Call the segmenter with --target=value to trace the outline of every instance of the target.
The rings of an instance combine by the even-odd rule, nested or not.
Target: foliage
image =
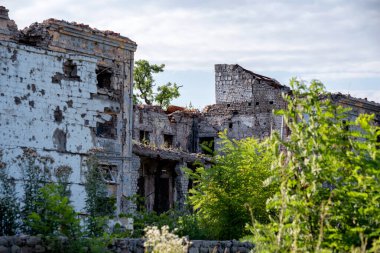
[[[270,174],[269,168],[272,157],[270,150],[268,150],[266,142],[259,142],[253,138],[249,138],[242,140],[229,140],[226,133],[220,133],[220,146],[219,153],[214,158],[214,165],[206,169],[202,167],[198,168],[194,173],[188,170],[189,175],[194,181],[194,188],[190,190],[189,203],[194,207],[197,218],[201,226],[208,231],[209,239],[239,239],[244,233],[245,224],[251,221],[251,214],[256,219],[264,223],[268,221],[268,214],[265,210],[266,199],[274,193],[274,186],[268,187],[263,187],[263,182]]]
[[[174,253],[187,252],[188,250],[189,243],[185,237],[180,238],[176,235],[170,232],[168,226],[164,226],[160,229],[154,226],[145,228],[145,237],[146,239],[144,243],[144,247],[146,248],[146,252],[151,253]]]
[[[86,211],[88,215],[86,220],[88,232],[90,236],[98,236],[102,234],[106,225],[109,216],[113,216],[115,209],[115,198],[108,196],[107,186],[102,177],[102,175],[98,165],[98,159],[94,156],[90,156],[87,162],[87,171],[85,175],[85,181],[84,185],[86,193],[85,206]]]
[[[10,177],[6,170],[6,164],[2,160],[2,150],[0,150],[0,215],[0,236],[7,235],[11,235],[15,234],[19,224],[18,220],[19,216],[19,202],[16,196],[15,183],[14,179]]]
[[[47,252],[62,253],[100,253],[111,252],[107,248],[110,241],[107,237],[102,237],[86,238],[88,237],[71,238],[70,240],[66,241],[64,237],[56,236],[42,236],[43,245],[46,245]]]
[[[157,73],[163,72],[165,66],[164,64],[158,65],[154,64],[150,64],[147,60],[139,60],[135,62],[134,75],[134,89],[137,91],[134,95],[135,104],[143,100],[146,104],[150,105],[156,102],[161,106],[166,108],[174,98],[178,98],[180,96],[179,91],[180,86],[175,83],[168,83],[157,88],[157,94],[154,94],[153,88],[155,85],[155,81],[152,74]]]
[[[50,183],[39,189],[38,196],[35,205],[37,208],[37,212],[33,212],[28,215],[27,223],[34,233],[45,235],[66,236],[70,238],[75,238],[79,235],[80,231],[79,221],[73,207],[69,204],[69,200],[67,196],[62,196],[62,186]]]
[[[131,236],[134,237],[142,237],[144,234],[144,229],[149,226],[155,226],[160,228],[166,225],[171,229],[176,228],[178,218],[182,216],[183,212],[175,209],[171,209],[158,215],[155,211],[147,211],[143,205],[144,201],[144,198],[138,195],[134,195],[130,200],[136,203],[140,203],[138,211],[132,214],[126,216],[133,218],[133,224],[134,228],[133,232]]]
[[[55,176],[57,180],[57,182],[61,191],[60,195],[63,196],[67,197],[69,199],[71,195],[69,180],[69,178],[72,173],[72,168],[66,165],[60,165],[62,166],[58,166],[55,170]]]
[[[131,235],[127,232],[122,234],[127,235],[124,237],[130,237],[139,238],[144,235],[144,231],[146,227],[157,226],[155,227],[161,228],[164,226],[168,226],[170,230],[175,230],[175,234],[182,236],[188,236],[192,239],[202,239],[207,237],[204,231],[202,231],[197,220],[195,219],[195,215],[191,214],[190,209],[187,205],[181,210],[174,208],[160,214],[153,211],[147,211],[142,203],[145,203],[144,198],[138,195],[133,196],[129,199],[136,203],[140,203],[139,207],[137,212],[130,214],[125,215],[125,217],[133,218],[133,224],[134,228]]]
[[[213,156],[217,153],[214,150],[214,140],[209,140],[211,141],[203,141],[203,142],[199,144],[202,151],[205,155]]]
[[[201,220],[198,213],[188,213],[182,215],[178,217],[176,224],[176,229],[175,233],[180,236],[187,236],[192,240],[206,240],[210,238],[209,233],[210,229],[206,228],[201,224],[200,220]]]
[[[373,115],[360,115],[355,122],[350,121],[348,110],[338,105],[332,103],[321,82],[313,81],[308,88],[304,83],[293,79],[290,84],[293,89],[292,96],[284,96],[289,108],[278,112],[284,119],[291,132],[290,136],[282,141],[279,135],[273,135],[273,151],[276,153],[272,168],[272,177],[268,179],[267,184],[279,185],[278,191],[268,202],[267,208],[276,210],[276,215],[271,216],[271,224],[264,225],[258,220],[251,228],[259,252],[327,252],[331,250],[339,252],[363,252],[372,246],[374,240],[378,240],[380,233],[380,186],[379,182],[380,170],[380,155],[377,142],[379,128],[372,125]]]
[[[157,90],[158,92],[155,98],[155,101],[162,107],[167,108],[172,100],[175,98],[178,98],[180,95],[179,90],[180,86],[179,86],[175,83],[170,83],[170,82],[166,84],[158,87]]]
[[[43,187],[47,183],[51,181],[51,176],[52,166],[54,162],[53,158],[46,156],[42,156],[33,149],[29,148],[23,148],[23,154],[17,157],[17,164],[21,167],[23,176],[23,182],[24,194],[23,201],[24,205],[21,211],[21,216],[23,220],[26,220],[29,214],[33,212],[37,212],[38,210],[37,202],[39,201],[39,189]],[[29,227],[23,228],[29,233]]]

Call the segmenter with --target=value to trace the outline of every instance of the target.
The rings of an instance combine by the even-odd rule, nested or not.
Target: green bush
[[[202,226],[201,225],[199,215],[196,213],[187,213],[189,214],[184,214],[177,219],[177,229],[175,233],[180,236],[187,236],[192,240],[206,240],[210,238],[208,229]]]
[[[28,215],[27,223],[35,234],[41,234],[45,236],[66,236],[70,238],[75,238],[80,235],[80,229],[79,220],[74,209],[69,203],[69,199],[61,195],[62,191],[61,186],[50,183],[39,189],[37,201],[35,203],[37,211]]]
[[[274,193],[275,186],[267,187],[263,186],[263,181],[270,176],[270,164],[273,157],[272,152],[268,149],[267,142],[260,142],[252,138],[237,141],[228,139],[226,132],[220,134],[220,146],[219,153],[214,156],[214,164],[209,168],[200,167],[194,172],[188,171],[189,176],[194,180],[194,187],[190,190],[189,203],[193,206],[195,213],[193,217],[189,216],[182,219],[182,222],[193,222],[200,225],[197,229],[207,235],[208,239],[240,239],[245,233],[245,225],[251,221],[252,217],[264,223],[269,222],[268,215],[265,209],[266,200]]]

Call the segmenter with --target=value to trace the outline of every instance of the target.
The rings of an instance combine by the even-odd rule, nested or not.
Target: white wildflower
[[[144,241],[145,252],[152,253],[176,253],[187,252],[189,244],[189,241],[184,237],[180,238],[176,235],[170,232],[168,226],[163,226],[160,231],[155,225],[152,227],[148,227],[144,229],[145,233],[145,243]]]

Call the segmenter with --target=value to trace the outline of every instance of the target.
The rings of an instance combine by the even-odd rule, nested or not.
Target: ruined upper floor
[[[245,102],[257,105],[263,102],[273,102],[281,97],[282,92],[288,92],[291,90],[286,86],[282,85],[276,80],[250,71],[243,68],[237,64],[215,64],[215,86],[216,104],[240,103]]]
[[[0,37],[3,41],[6,40],[18,43],[65,53],[75,53],[93,56],[95,55],[103,60],[110,60],[122,62],[130,58],[127,53],[128,51],[135,52],[137,47],[136,43],[130,39],[117,33],[108,30],[102,31],[84,24],[80,24],[75,22],[70,22],[50,18],[40,23],[35,22],[22,30],[18,30],[14,21],[9,18],[8,11],[5,7],[0,6]]]

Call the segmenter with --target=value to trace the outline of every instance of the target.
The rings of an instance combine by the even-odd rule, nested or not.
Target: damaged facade
[[[4,150],[5,162],[10,163],[27,148],[32,148],[43,154],[53,157],[57,165],[67,165],[73,168],[71,179],[72,201],[78,211],[83,211],[85,194],[83,184],[86,160],[90,151],[95,148],[103,151],[97,154],[104,174],[104,180],[108,183],[110,191],[117,198],[117,212],[132,211],[139,207],[126,199],[137,194],[145,198],[143,205],[147,210],[162,212],[174,207],[182,208],[192,183],[184,174],[184,167],[194,169],[196,161],[209,162],[202,145],[209,146],[209,153],[218,148],[218,133],[226,129],[230,138],[239,139],[249,137],[264,138],[276,130],[285,138],[289,133],[281,117],[273,114],[273,110],[287,108],[282,93],[289,93],[290,89],[274,79],[257,74],[237,65],[215,64],[215,82],[216,104],[207,106],[202,112],[171,106],[165,111],[158,106],[132,105],[133,58],[137,43],[110,31],[100,31],[85,25],[50,19],[19,31],[15,23],[8,18],[8,12],[4,7],[0,7],[0,148]],[[331,96],[336,103],[352,107],[351,115],[354,119],[359,113],[376,113],[376,121],[380,123],[380,104],[339,94]],[[15,164],[11,167],[14,178],[21,179],[21,169]]]
[[[15,178],[20,180],[22,171],[13,160],[27,148],[34,148],[39,154],[51,156],[55,161],[55,165],[67,165],[74,169],[70,179],[73,203],[79,212],[83,210],[84,200],[83,174],[86,169],[86,160],[90,151],[95,148],[104,150],[99,156],[99,160],[110,188],[117,198],[117,213],[126,208],[125,199],[131,191],[131,176],[132,92],[132,77],[133,58],[136,48],[136,43],[125,37],[109,31],[100,31],[85,25],[52,19],[33,24],[19,32],[14,22],[8,18],[8,11],[4,7],[0,7],[0,145],[3,150],[6,164],[12,164],[11,169]]]

